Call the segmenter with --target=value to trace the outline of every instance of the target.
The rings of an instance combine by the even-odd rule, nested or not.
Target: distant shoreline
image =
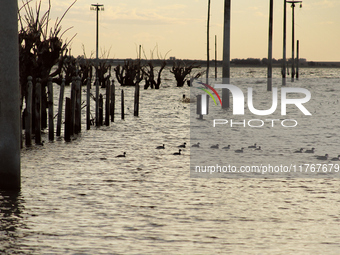
[[[267,67],[266,59],[233,59],[230,63],[230,67],[250,67],[254,68],[256,67],[260,68]],[[315,61],[308,61],[304,60],[299,63],[299,68],[340,68],[340,62]],[[206,67],[207,60],[176,59],[166,59],[167,65],[170,66],[177,62],[180,63],[184,63],[185,65],[189,65],[194,64],[199,65],[202,67]],[[100,59],[100,61],[104,61],[108,62],[113,65],[123,64],[128,61],[136,61],[139,59],[131,59]],[[147,63],[151,61],[155,66],[161,65],[164,60],[160,59],[149,60],[145,59],[141,59],[141,63]],[[283,60],[273,60],[273,68],[277,68],[282,66],[281,61]],[[210,68],[215,68],[215,60],[212,60],[209,62]],[[217,60],[216,65],[218,67],[222,67],[222,60]],[[287,67],[288,69],[291,65],[287,60]]]

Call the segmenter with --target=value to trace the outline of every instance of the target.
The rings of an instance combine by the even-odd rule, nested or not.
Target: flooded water
[[[119,113],[110,127],[92,128],[87,132],[83,123],[81,134],[69,144],[61,139],[51,143],[44,134],[45,146],[34,146],[29,149],[22,149],[22,188],[19,194],[0,193],[0,254],[340,254],[340,179],[327,176],[320,178],[282,178],[278,179],[260,178],[190,178],[190,171],[190,135],[190,104],[181,102],[182,94],[191,95],[188,87],[176,88],[172,75],[164,71],[164,80],[160,90],[141,90],[140,117],[133,117],[133,88],[125,88],[126,119],[121,121]],[[340,88],[337,82],[332,83],[333,78],[340,78],[340,69],[301,69],[301,85],[305,76],[327,79],[327,91],[333,95],[330,101],[335,113],[331,123],[336,123],[339,108],[336,104]],[[261,68],[233,68],[232,77],[250,76],[261,79],[265,78],[266,70]],[[335,147],[340,155],[338,130],[339,126],[329,125],[330,140],[332,140],[332,157]],[[291,144],[293,148],[313,145],[313,138],[308,143],[306,138]],[[290,162],[291,156],[288,149],[279,158],[285,162]],[[185,141],[188,147],[182,149],[182,155],[173,155]],[[316,89],[315,93],[322,95],[326,92],[321,88],[314,86],[308,89]],[[320,145],[316,154],[322,154],[328,149]],[[117,97],[116,112],[120,113],[120,101]],[[274,76],[279,77],[280,69],[274,69]],[[56,86],[55,108],[57,106],[58,90]],[[126,158],[115,157],[126,152]],[[231,160],[237,160],[235,154],[231,154]],[[155,149],[164,144],[166,149]],[[116,86],[117,94],[123,88]]]

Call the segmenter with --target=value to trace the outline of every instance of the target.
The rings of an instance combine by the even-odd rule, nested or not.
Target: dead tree
[[[138,60],[129,62],[131,61],[124,62],[124,66],[119,65],[115,68],[114,69],[116,77],[119,83],[123,86],[134,86],[142,80],[143,80],[144,72],[142,71],[142,67],[140,62],[141,61]]]
[[[66,13],[76,1],[74,1],[68,9],[67,9],[61,19],[57,20],[53,28],[49,27],[51,5],[49,1],[49,6],[47,11],[41,15],[41,0],[36,6],[35,12],[30,5],[31,1],[26,0],[18,12],[20,28],[19,31],[19,67],[21,91],[21,101],[23,102],[27,95],[27,77],[32,75],[34,83],[37,78],[41,78],[42,112],[42,118],[41,127],[43,128],[47,127],[47,116],[46,111],[47,103],[46,87],[48,78],[59,73],[55,72],[51,75],[52,67],[58,63],[62,65],[63,58],[67,53],[67,49],[69,42],[63,42],[61,38],[61,22]],[[24,11],[24,15],[20,15],[22,11]],[[61,69],[56,70],[61,72]]]
[[[155,81],[154,68],[153,63],[150,61],[145,69],[143,69],[144,74],[145,78],[144,77],[145,82],[144,89],[152,88],[159,89],[161,82],[161,74],[166,65],[166,61],[163,61],[157,75],[157,81]]]
[[[192,69],[196,68],[200,68],[200,66],[195,64],[196,63],[190,64],[188,67],[183,61],[183,64],[182,64],[178,62],[174,62],[172,69],[169,71],[175,75],[175,78],[177,82],[177,87],[183,87],[188,78],[186,77],[191,74]]]

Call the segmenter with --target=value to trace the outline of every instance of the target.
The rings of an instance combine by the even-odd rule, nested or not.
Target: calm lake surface
[[[43,137],[45,145],[22,149],[22,188],[19,194],[0,193],[0,254],[340,254],[340,180],[331,175],[317,178],[247,178],[243,176],[236,178],[190,178],[190,171],[190,134],[190,104],[181,102],[183,94],[190,95],[189,87],[177,88],[172,75],[165,69],[160,90],[141,90],[140,107],[140,117],[133,117],[133,101],[134,89],[116,86],[116,94],[120,96],[120,90],[124,88],[126,111],[125,121],[120,119],[120,97],[117,97],[115,122],[108,127],[86,129],[84,120],[81,133],[70,143],[66,143],[61,139],[51,143],[46,133]],[[288,163],[294,160],[299,163],[307,162],[305,158],[294,156],[291,150],[316,146],[316,155],[328,153],[333,157],[340,154],[339,121],[340,69],[312,69],[301,69],[300,80],[293,85],[309,89],[317,98],[325,96],[323,104],[329,104],[327,112],[332,109],[332,119],[322,120],[324,112],[320,111],[320,120],[329,124],[305,129],[306,138],[296,134],[297,139],[285,140],[275,143],[262,139],[262,134],[247,134],[251,137],[258,135],[259,139],[265,146],[260,158],[247,153],[245,161],[260,163],[268,155],[278,161]],[[231,77],[257,78],[265,81],[266,68],[232,68]],[[309,77],[327,81],[325,86],[305,82]],[[172,155],[184,141],[188,146],[182,150],[182,155]],[[57,112],[59,88],[55,86],[55,111]],[[239,155],[229,153],[230,161],[240,162]],[[312,110],[318,112],[320,101],[314,100]],[[328,137],[318,136],[320,129],[327,129]],[[280,78],[280,69],[274,69],[274,77]],[[126,158],[115,157],[126,151]],[[165,150],[155,148],[165,143]],[[65,89],[65,96],[69,96],[69,89]],[[234,131],[233,138],[241,134]],[[94,116],[94,101],[91,106]],[[254,140],[245,139],[246,144]]]

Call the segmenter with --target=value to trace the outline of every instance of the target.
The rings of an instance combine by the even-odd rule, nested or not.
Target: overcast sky
[[[158,44],[158,52],[155,48],[153,57],[157,59],[157,52],[160,57],[173,57],[185,59],[206,59],[206,29],[208,0],[102,0],[97,3],[104,4],[105,10],[99,13],[99,57],[104,51],[111,58],[136,58],[138,45],[142,45],[147,58],[151,58],[151,52]],[[340,0],[303,0],[303,8],[295,7],[295,38],[300,40],[300,57],[316,61],[340,61]],[[231,58],[260,58],[267,57],[269,9],[269,0],[231,0]],[[78,0],[65,17],[62,23],[63,30],[73,26],[62,38],[69,39],[77,33],[71,44],[72,54],[76,56],[83,55],[83,44],[87,57],[95,53],[96,12],[90,9],[91,4],[98,2],[87,0]],[[210,53],[210,58],[214,59],[214,46],[215,34],[217,37],[217,59],[222,59],[223,14],[224,6],[224,0],[211,0]],[[274,31],[273,58],[282,58],[283,18],[283,0],[274,0]],[[52,20],[61,16],[73,0],[52,0]],[[291,40],[292,26],[291,19],[292,13],[290,5],[287,5],[287,57],[291,57]],[[42,0],[43,4],[49,2],[46,0]]]

